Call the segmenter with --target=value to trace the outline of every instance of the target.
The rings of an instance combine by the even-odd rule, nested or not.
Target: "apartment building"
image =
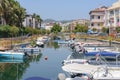
[[[118,1],[112,4],[112,6],[107,9],[107,14],[106,12],[107,18],[106,20],[107,24],[106,22],[107,26],[115,28],[115,27],[120,26],[120,0],[118,0]]]
[[[26,27],[31,27],[35,29],[36,28],[40,28],[40,23],[36,21],[36,19],[32,16],[34,15],[27,14],[23,22],[23,26]]]
[[[90,11],[89,13],[90,17],[90,24],[89,28],[91,29],[95,28],[100,31],[102,28],[102,27],[106,25],[105,23],[107,22],[105,22],[106,16],[106,11],[107,7],[103,6],[101,7],[100,7]]]

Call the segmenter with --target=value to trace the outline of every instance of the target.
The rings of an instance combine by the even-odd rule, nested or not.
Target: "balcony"
[[[102,19],[92,19],[91,22],[104,22],[104,20]]]

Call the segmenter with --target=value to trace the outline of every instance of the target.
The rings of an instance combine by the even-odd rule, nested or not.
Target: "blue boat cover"
[[[49,80],[51,79],[47,79],[42,77],[31,77],[24,80]]]
[[[88,56],[96,56],[98,54],[102,56],[106,56],[117,57],[115,56],[120,55],[118,52],[114,52],[106,51],[100,51],[96,52],[86,52],[85,55]]]

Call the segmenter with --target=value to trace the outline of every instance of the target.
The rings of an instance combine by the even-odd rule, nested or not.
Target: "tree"
[[[75,28],[74,32],[87,32],[88,31],[88,27],[84,25],[77,24]]]
[[[24,31],[26,35],[27,34],[30,34],[28,33],[33,34],[32,30],[33,31],[31,27],[26,27]]]
[[[98,30],[96,28],[92,28],[92,29],[94,32]]]
[[[19,2],[18,2],[14,0],[0,0],[0,10],[1,14],[0,12],[1,20],[2,24],[4,25],[8,24],[6,25],[12,25],[13,26],[14,25],[20,27],[18,26],[22,26],[22,23],[25,17],[25,15],[26,13],[24,8],[20,6]]]
[[[118,33],[120,33],[120,27],[116,27],[117,34]]]
[[[6,13],[7,9],[8,11],[9,0],[0,0],[0,15],[2,24],[5,25],[6,24],[6,20],[5,19],[7,11]]]
[[[60,25],[55,23],[51,29],[51,32],[58,34],[56,33],[61,32],[62,28]]]
[[[10,27],[9,25],[3,25],[5,26],[0,26],[0,36],[3,37],[9,37]]]
[[[9,21],[8,24],[11,25],[15,25],[19,27],[22,27],[22,23],[24,20],[26,14],[26,10],[22,7],[20,5],[17,1],[12,0],[10,1],[11,7],[10,5],[11,9],[10,8],[11,12],[10,11],[11,15],[7,16],[9,17]]]
[[[40,16],[41,15],[38,15],[34,13],[33,16],[32,21],[34,17],[35,19],[35,27],[39,28],[37,27],[40,26],[41,28],[41,22],[43,21]]]
[[[107,33],[109,33],[109,28],[103,27],[102,30],[102,32]]]
[[[12,26],[10,29],[10,36],[16,36],[19,32],[19,28],[15,26]]]

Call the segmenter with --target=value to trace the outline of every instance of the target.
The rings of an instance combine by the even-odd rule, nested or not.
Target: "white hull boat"
[[[120,68],[118,67],[107,67],[103,66],[105,67],[97,65],[93,65],[87,64],[88,65],[84,64],[72,63],[73,64],[68,64],[63,66],[62,69],[67,72],[71,75],[72,74],[84,74],[89,75],[87,77],[94,80],[100,80],[98,79],[103,80],[120,80]],[[74,80],[76,79],[72,79],[70,80]],[[77,75],[76,77],[78,77]]]

